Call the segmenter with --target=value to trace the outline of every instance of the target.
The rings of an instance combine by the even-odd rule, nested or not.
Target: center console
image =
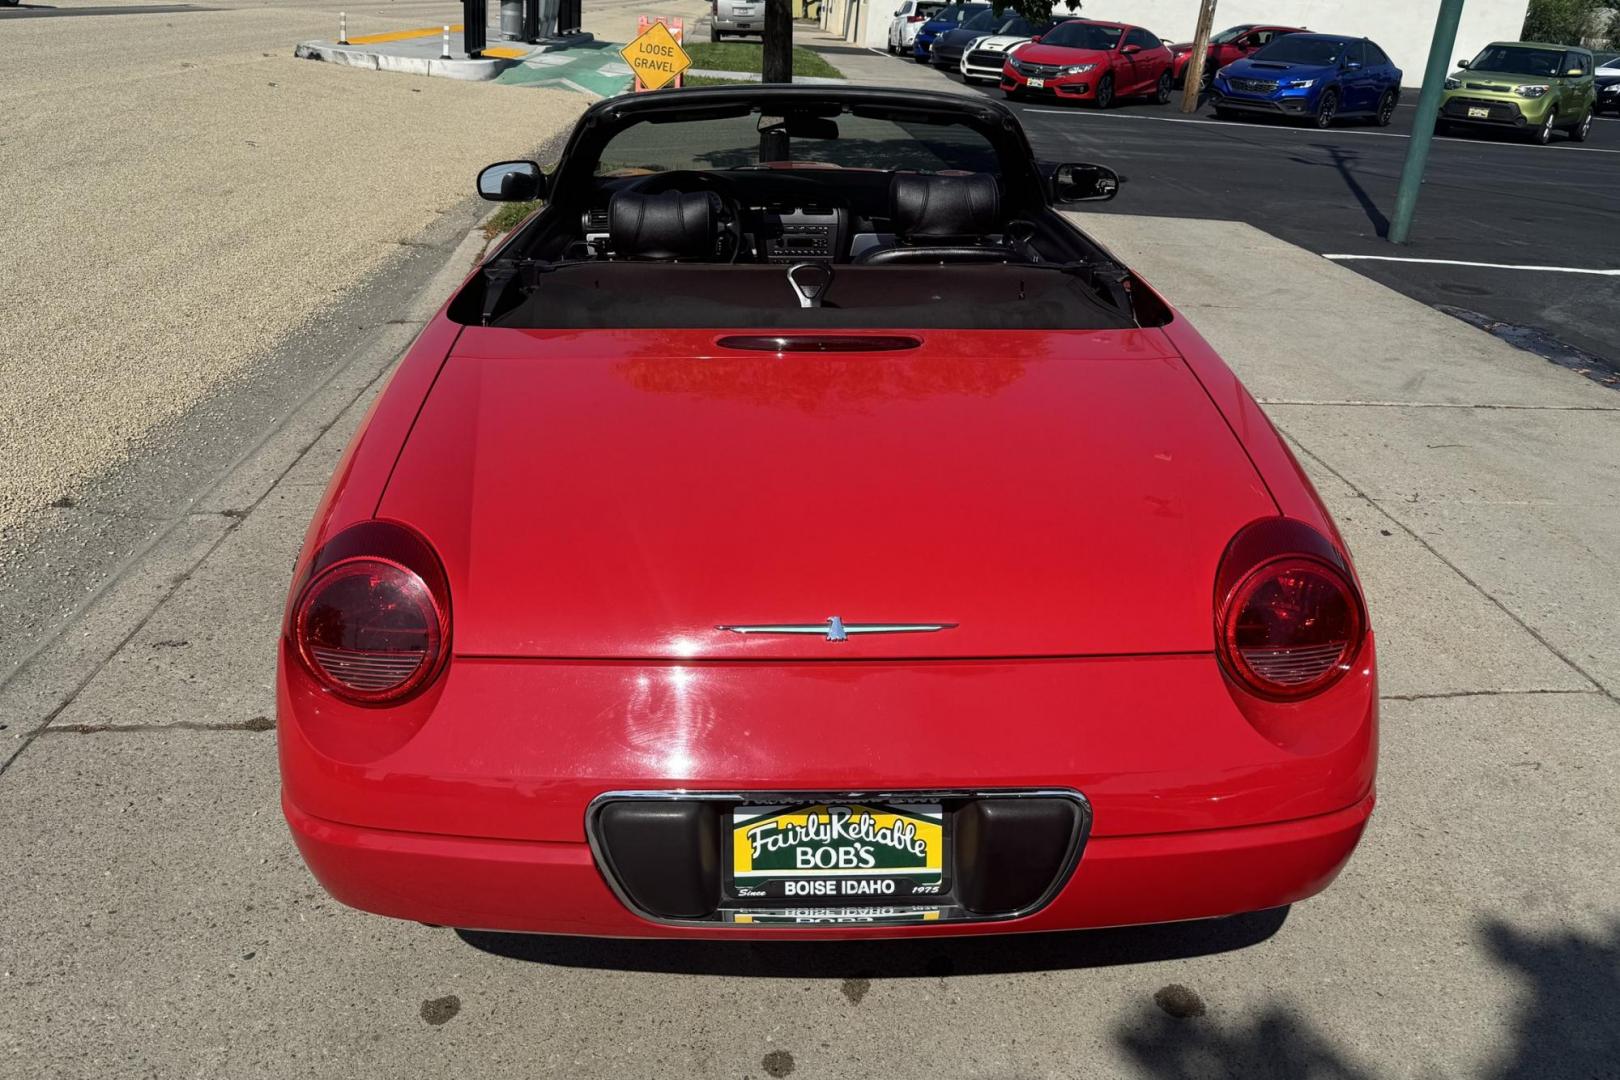
[[[837,260],[848,248],[849,212],[839,208],[768,206],[759,213],[760,226],[757,235],[760,256],[770,263],[791,263],[809,260]]]

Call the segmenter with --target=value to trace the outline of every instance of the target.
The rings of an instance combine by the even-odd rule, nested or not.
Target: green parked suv
[[[1523,131],[1535,142],[1549,143],[1554,129],[1562,128],[1573,141],[1584,142],[1590,133],[1596,102],[1593,54],[1586,49],[1545,43],[1499,42],[1487,45],[1473,61],[1458,61],[1459,70],[1447,78],[1436,124],[1439,133],[1456,126],[1506,127]]]

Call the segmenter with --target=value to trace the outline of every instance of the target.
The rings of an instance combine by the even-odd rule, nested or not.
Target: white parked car
[[[943,0],[902,0],[890,25],[888,36],[888,51],[892,56],[908,52],[913,48],[916,35],[922,24],[940,10],[949,5]]]
[[[1050,31],[1060,19],[1031,23],[1021,18],[1014,18],[1005,23],[998,34],[985,36],[972,41],[963,52],[960,64],[960,71],[966,81],[1000,82],[1006,57],[1019,47]]]

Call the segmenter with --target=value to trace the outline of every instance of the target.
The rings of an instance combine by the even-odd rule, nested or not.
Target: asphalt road
[[[1042,159],[1094,161],[1118,169],[1128,182],[1108,211],[1140,215],[1241,220],[1315,253],[1611,271],[1600,274],[1367,260],[1348,263],[1353,269],[1427,304],[1478,313],[1486,319],[1530,327],[1594,356],[1606,369],[1598,377],[1620,374],[1620,119],[1599,119],[1588,143],[1579,146],[1559,137],[1548,147],[1531,146],[1505,133],[1435,140],[1410,243],[1397,249],[1385,239],[1416,110],[1412,93],[1389,129],[1348,123],[1323,132],[1278,122],[1215,120],[1207,105],[1190,117],[1171,105],[1131,101],[1107,112],[1053,103],[1012,103]],[[1210,262],[1237,284],[1267,273],[1266,267],[1222,263],[1223,252],[1211,251]],[[984,87],[981,92],[1001,100],[999,88]]]

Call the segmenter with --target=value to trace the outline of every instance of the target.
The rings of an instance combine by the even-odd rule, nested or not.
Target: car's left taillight
[[[301,662],[322,687],[346,700],[378,706],[403,701],[425,688],[440,672],[448,655],[450,628],[448,595],[442,568],[425,540],[395,523],[371,521],[344,531],[322,548],[290,613],[289,632]]]

